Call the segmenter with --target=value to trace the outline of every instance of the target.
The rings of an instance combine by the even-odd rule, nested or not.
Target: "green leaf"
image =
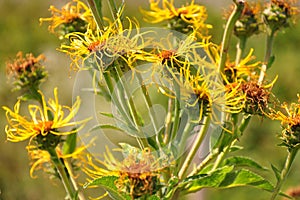
[[[235,138],[233,135],[234,134],[227,133],[229,132],[225,130],[232,130],[232,125],[228,123],[226,123],[223,125],[224,127],[221,131],[221,133],[217,140],[213,143],[211,144],[214,144],[213,149],[219,149],[220,152],[224,150],[223,149],[231,143]]]
[[[243,169],[240,170],[228,173],[223,181],[218,187],[221,188],[229,188],[241,186],[250,186],[264,190],[271,192],[272,192],[274,188],[272,184],[268,181],[259,175],[249,170]]]
[[[109,193],[110,197],[116,200],[131,200],[131,197],[123,192],[120,192],[117,187],[116,188],[115,181],[119,178],[115,176],[104,176],[100,178],[98,178],[84,185],[84,188],[86,188],[89,186],[99,186],[103,188]]]
[[[243,147],[235,145],[230,148],[230,152],[234,152],[240,150],[244,149],[243,148]]]
[[[72,154],[75,150],[76,149],[77,137],[77,133],[73,133],[67,136],[62,148],[62,151],[64,155]]]
[[[114,118],[114,115],[112,113],[104,112],[99,112],[99,114],[100,114],[107,117],[112,118]]]
[[[272,184],[259,175],[255,173],[245,169],[243,169],[236,171],[231,171],[233,170],[233,166],[229,167],[230,166],[226,166],[218,169],[209,174],[202,174],[202,176],[198,175],[191,177],[190,177],[186,180],[185,181],[192,183],[191,187],[186,191],[189,193],[198,191],[203,188],[229,188],[243,186],[249,186],[272,192],[274,188]]]
[[[98,125],[97,125],[93,127],[89,130],[90,132],[95,131],[99,129],[111,129],[119,131],[125,131],[120,128],[112,124],[100,124]]]
[[[224,160],[222,164],[224,166],[228,165],[237,166],[241,167],[241,166],[254,168],[257,169],[263,170],[267,170],[267,169],[259,164],[255,161],[250,158],[237,156],[232,156],[234,157],[230,157]]]
[[[271,56],[269,60],[267,65],[267,69],[269,69],[271,67],[275,60],[275,56],[273,56],[275,55]]]
[[[281,175],[280,169],[279,171],[274,165],[271,165],[271,167],[274,173],[277,180],[278,181],[281,179],[280,177]]]
[[[189,177],[183,181],[184,184],[188,183],[192,183],[192,185],[188,190],[188,192],[194,192],[199,190],[203,188],[214,187],[212,188],[217,188],[222,183],[226,176],[226,175],[232,171],[234,167],[232,166],[225,166],[223,167],[218,169],[208,174],[200,174],[190,177]]]

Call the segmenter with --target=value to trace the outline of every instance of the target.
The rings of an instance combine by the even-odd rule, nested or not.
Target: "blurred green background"
[[[42,86],[47,96],[52,96],[53,87],[58,87],[60,99],[63,104],[71,105],[72,97],[72,89],[75,73],[69,71],[69,61],[67,57],[54,49],[59,46],[59,42],[55,36],[47,31],[47,24],[40,26],[38,19],[42,17],[47,17],[51,14],[47,10],[51,4],[60,7],[67,1],[57,0],[8,0],[0,0],[0,7],[0,78],[0,105],[11,107],[16,103],[17,93],[10,93],[12,87],[6,79],[5,62],[13,59],[18,51],[31,52],[35,55],[43,53],[47,56],[45,64],[49,72],[49,80]],[[37,172],[38,179],[30,179],[29,172],[30,166],[25,148],[26,143],[15,144],[6,141],[4,129],[6,122],[4,110],[0,109],[0,200],[42,200],[64,199],[64,191],[62,185],[54,179],[49,181],[48,176]],[[273,91],[281,101],[296,101],[296,94],[300,92],[300,58],[300,23],[278,34],[275,40],[274,51],[276,58],[275,63],[269,72],[268,78],[273,79],[278,73],[279,77]],[[286,154],[285,149],[277,146],[279,142],[276,135],[280,133],[280,124],[256,116],[239,143],[245,147],[239,154],[253,157],[263,165],[270,168],[271,163],[280,168]],[[212,200],[221,200],[225,199],[236,200],[250,200],[254,199],[259,200],[268,199],[269,193],[250,188],[237,188],[218,191],[209,189],[205,191],[205,199]],[[224,8],[230,1],[222,1],[218,3],[208,0],[204,1],[198,0],[197,2],[207,5],[209,17],[208,22],[214,26],[212,33],[214,42],[220,43],[224,22],[222,15]],[[296,161],[283,189],[300,185],[300,161],[299,156]],[[261,35],[250,38],[248,47],[255,48],[254,54],[260,61],[263,57],[265,37]],[[137,18],[141,17],[138,11],[137,1],[129,0],[127,13],[135,13]],[[268,171],[263,174],[274,182],[273,172]],[[144,0],[138,3],[144,8],[148,1]],[[234,51],[235,46],[234,42],[230,50]],[[181,1],[175,1],[179,5]]]

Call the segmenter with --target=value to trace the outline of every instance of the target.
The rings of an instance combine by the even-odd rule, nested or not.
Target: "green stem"
[[[260,74],[258,81],[258,84],[261,85],[265,76],[267,69],[268,68],[270,63],[269,62],[272,54],[272,50],[274,39],[275,31],[272,31],[271,29],[270,33],[268,33],[267,37],[266,46],[266,50],[264,60],[264,62],[261,69]]]
[[[149,116],[154,129],[155,137],[157,144],[160,150],[162,150],[162,148],[161,144],[163,141],[162,137],[159,133],[158,126],[157,128],[158,123],[156,119],[156,114],[154,110],[152,109],[153,105],[147,88],[143,82],[143,79],[141,75],[137,71],[136,76],[138,80],[142,90],[143,96],[147,105],[147,108],[150,114]]]
[[[104,27],[103,17],[102,12],[102,7],[101,0],[87,0],[89,6],[93,14],[95,20],[99,29],[103,29]]]
[[[156,114],[153,109],[151,109],[153,105],[150,97],[149,94],[147,87],[144,85],[142,76],[138,73],[136,73],[136,76],[138,80],[141,87],[144,98],[147,105],[147,107],[150,113],[150,119],[153,125],[155,133],[156,134],[158,133],[157,124],[158,124],[155,115],[156,117]]]
[[[101,82],[97,80],[96,73],[99,71],[95,70],[97,71],[90,69],[89,68],[89,72],[91,76],[92,78],[93,76],[93,83],[94,81],[93,87],[95,88],[95,92],[97,87],[101,90],[100,91],[96,93],[103,95],[104,97],[107,101],[111,101],[111,97],[110,92],[107,87],[109,85],[105,85],[101,84]],[[105,72],[101,73],[103,74],[107,73]],[[106,76],[105,80],[107,78]],[[108,83],[111,84],[111,83],[112,82]]]
[[[201,171],[208,163],[216,157],[219,153],[218,151],[213,151],[215,152],[209,152],[211,153],[207,156],[205,158],[199,165],[195,168],[194,169],[188,176],[189,177],[195,175]]]
[[[122,70],[119,63],[115,63],[117,64],[113,67],[115,67],[117,75],[118,75],[118,80],[116,80],[121,86],[124,90],[126,97],[127,95],[129,106],[129,110],[131,114],[133,122],[134,122],[135,126],[135,127],[138,131],[140,129],[139,127],[142,123],[141,124],[138,115],[138,113],[135,106],[134,102],[131,96],[130,95],[129,88],[128,88],[126,83],[122,80],[123,74]]]
[[[174,111],[174,117],[173,115],[174,121],[172,127],[172,129],[170,137],[172,141],[174,140],[177,135],[179,126],[180,124],[180,99],[177,99],[181,96],[180,87],[175,80],[173,80],[175,91],[176,96],[174,102],[175,100]],[[171,146],[171,143],[170,144]]]
[[[114,20],[114,21],[118,18],[118,14],[119,12],[117,8],[116,4],[114,0],[108,0],[109,6],[112,16]],[[116,25],[117,27],[117,24]]]
[[[203,125],[200,130],[194,142],[192,147],[189,152],[178,174],[178,178],[181,180],[187,171],[193,159],[201,144],[205,136],[210,123],[210,117],[206,116],[205,116],[203,120]]]
[[[242,57],[246,46],[247,38],[248,37],[240,37],[237,45],[237,50],[235,63],[236,67],[240,62],[241,58]]]
[[[239,18],[243,10],[245,3],[243,0],[235,0],[235,7],[227,22],[223,36],[220,55],[220,62],[218,67],[218,71],[220,72],[224,72],[225,65],[229,48],[230,41],[234,27],[236,22]]]
[[[178,166],[175,171],[174,174],[178,174],[180,170],[181,169],[182,169],[183,164],[186,160],[185,151],[186,146],[187,148],[187,141],[189,137],[190,135],[191,137],[191,131],[193,127],[191,123],[187,123],[183,131],[182,135],[180,139],[180,143],[179,148],[177,152],[177,155],[180,156],[180,157],[177,162],[177,166]],[[170,146],[169,148],[171,148],[171,143]]]
[[[108,89],[110,97],[118,109],[118,110],[124,118],[125,118],[126,122],[131,122],[131,121],[127,116],[126,111],[124,111],[124,110],[118,99],[112,97],[112,96],[114,92],[114,87],[113,83],[111,79],[111,75],[109,71],[105,72],[104,71],[103,75],[106,82],[106,85]]]
[[[171,131],[172,114],[173,104],[173,98],[169,97],[168,102],[168,112],[166,117],[165,126],[165,132],[164,139],[163,140],[165,144],[169,144],[168,143],[171,145],[169,142],[170,141]]]
[[[76,191],[72,184],[70,178],[69,180],[69,176],[66,171],[66,167],[65,166],[57,155],[55,149],[48,149],[48,151],[51,156],[51,160],[52,160],[55,167],[60,177],[66,191],[68,196],[71,200],[76,200],[77,198]]]
[[[222,152],[220,152],[216,159],[212,168],[211,171],[213,171],[218,168],[220,164],[223,160],[225,155],[229,152],[230,149],[235,143],[236,142],[239,140],[235,139],[233,140],[232,140],[228,146],[226,146]]]
[[[280,176],[275,187],[272,195],[270,200],[274,200],[276,198],[280,191],[280,189],[282,186],[290,170],[296,155],[298,151],[298,148],[293,148],[288,151],[288,154],[285,163],[284,167],[281,172]]]
[[[222,161],[224,157],[229,151],[232,146],[238,141],[238,137],[242,135],[246,128],[249,124],[251,117],[252,116],[244,116],[239,126],[239,127],[234,129],[234,135],[235,139],[234,139],[225,147],[223,151],[219,153],[212,169],[212,171],[219,167],[219,166]]]

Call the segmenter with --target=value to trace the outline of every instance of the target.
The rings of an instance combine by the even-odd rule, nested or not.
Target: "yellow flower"
[[[28,155],[31,161],[30,175],[33,179],[37,176],[34,176],[34,172],[38,170],[42,170],[49,174],[59,177],[56,171],[54,170],[55,168],[53,161],[53,155],[50,154],[48,150],[44,150],[39,148],[35,145],[33,145],[29,144],[26,148],[28,152]],[[68,171],[69,175],[75,178],[74,170],[75,166],[79,168],[79,167],[83,166],[85,160],[85,156],[87,155],[86,151],[87,146],[83,145],[84,146],[77,146],[74,150],[73,152],[67,152],[63,153],[63,145],[58,145],[52,153],[56,153],[55,157],[57,157],[61,160]]]
[[[248,80],[249,78],[253,79],[257,78],[260,68],[261,62],[257,61],[258,62],[254,62],[252,61],[256,58],[253,55],[253,49],[250,49],[248,55],[241,59],[237,65],[236,61],[232,62],[228,59],[227,59],[224,70],[225,78],[231,83],[238,82],[241,80],[239,79]],[[220,46],[217,45],[213,43],[209,43],[209,45],[205,46],[204,47],[207,54],[210,59],[215,65],[216,66],[218,66],[220,61]]]
[[[178,37],[171,32],[166,35],[166,37],[162,37],[159,41],[151,41],[149,48],[146,44],[145,47],[147,49],[151,49],[151,51],[149,52],[141,50],[131,55],[128,60],[132,63],[138,61],[145,61],[152,64],[151,68],[148,70],[152,70],[153,73],[157,72],[161,72],[165,70],[170,71],[177,73],[183,70],[186,65],[192,66],[194,68],[204,63],[208,66],[209,64],[201,57],[205,57],[199,53],[207,44],[203,41],[197,41],[195,36],[196,32],[192,33],[183,39]]]
[[[160,175],[159,173],[162,169],[159,162],[164,162],[160,159],[157,159],[148,147],[141,150],[126,144],[120,144],[124,148],[116,150],[123,152],[124,159],[121,161],[115,158],[111,151],[107,147],[107,151],[104,155],[104,161],[96,160],[96,164],[91,157],[88,157],[88,166],[83,169],[87,175],[93,179],[108,176],[114,176],[118,177],[115,183],[118,189],[122,192],[129,194],[133,199],[145,195],[154,194],[158,188]],[[165,161],[164,165],[168,164]]]
[[[65,36],[70,39],[70,44],[62,44],[59,50],[69,55],[72,61],[71,68],[76,69],[85,69],[84,65],[86,64],[85,61],[88,60],[90,64],[97,64],[96,69],[101,70],[109,65],[116,59],[127,53],[130,53],[130,51],[135,51],[140,48],[144,45],[139,46],[138,41],[140,36],[138,33],[132,37],[132,30],[134,25],[138,28],[137,23],[127,18],[129,26],[127,30],[124,28],[119,17],[114,23],[109,22],[109,25],[102,30],[99,29],[95,30],[89,27],[85,33],[77,32],[71,33]]]
[[[45,98],[41,92],[40,93],[42,100],[42,106],[32,104],[28,106],[28,111],[30,115],[30,118],[20,115],[20,106],[21,102],[19,101],[16,103],[13,110],[7,107],[2,107],[6,112],[6,116],[8,123],[5,129],[7,136],[7,140],[13,142],[18,142],[30,139],[30,141],[35,140],[38,144],[40,149],[46,149],[51,146],[52,147],[56,147],[59,142],[61,142],[59,136],[68,135],[76,132],[84,126],[87,120],[76,122],[77,121],[72,121],[78,110],[80,105],[80,99],[78,98],[72,107],[64,106],[60,105],[58,101],[57,90],[58,89],[54,89],[54,99],[49,99],[48,104],[45,100]]]
[[[283,144],[290,148],[294,148],[292,147],[299,146],[300,142],[300,96],[299,94],[297,95],[298,99],[298,103],[294,102],[290,104],[284,102],[281,106],[281,110],[276,110],[272,109],[270,115],[269,113],[269,117],[273,120],[277,120],[281,122],[282,128],[282,134],[281,139],[283,140]]]
[[[232,85],[228,86],[218,74],[217,70],[209,69],[202,69],[198,68],[197,74],[192,74],[187,64],[186,67],[177,79],[174,75],[176,81],[179,85],[181,89],[180,92],[181,92],[182,100],[186,101],[189,108],[194,111],[198,111],[198,113],[194,113],[194,120],[198,122],[202,120],[204,116],[210,116],[214,122],[220,122],[216,112],[220,111],[228,113],[237,113],[241,112],[244,106],[245,99],[245,95],[240,92],[239,88],[241,84]]]
[[[204,34],[206,36],[207,32],[212,26],[208,24],[205,24],[205,20],[207,19],[207,15],[206,8],[200,5],[194,4],[194,0],[192,0],[190,4],[177,8],[174,5],[174,0],[162,0],[162,9],[159,5],[161,0],[150,0],[150,11],[142,10],[141,11],[144,15],[147,22],[153,23],[157,23],[168,20],[171,28],[180,32],[187,33],[191,31],[192,29],[197,30],[200,36]]]
[[[65,34],[76,31],[85,32],[86,29],[88,24],[95,29],[96,25],[94,21],[93,16],[88,6],[79,0],[73,0],[63,6],[61,10],[58,9],[51,5],[49,10],[50,10],[52,14],[52,17],[48,18],[40,18],[40,22],[50,22],[49,29],[51,32],[55,32],[56,28],[60,28],[61,34],[60,36],[63,37]]]

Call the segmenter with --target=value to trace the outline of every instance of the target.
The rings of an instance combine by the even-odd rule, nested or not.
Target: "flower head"
[[[264,116],[267,114],[267,109],[269,108],[269,104],[272,103],[271,98],[270,100],[271,94],[271,90],[277,78],[276,78],[269,84],[265,85],[261,85],[256,82],[258,81],[251,81],[245,82],[241,84],[240,88],[246,96],[246,100],[244,110],[245,113],[250,114],[255,114],[259,115]]]
[[[120,57],[125,58],[121,56],[141,48],[138,42],[140,35],[137,33],[136,35],[132,35],[133,23],[136,27],[138,25],[127,17],[129,25],[128,29],[124,28],[119,17],[114,23],[109,22],[109,25],[102,30],[99,29],[95,30],[89,27],[85,33],[77,32],[71,33],[65,36],[70,39],[70,44],[62,44],[59,50],[67,54],[71,57],[72,61],[72,67],[75,69],[84,69],[82,65],[95,65],[94,68],[98,70],[102,70],[110,65],[115,60]]]
[[[122,161],[118,161],[114,156],[111,151],[107,148],[106,154],[104,154],[104,161],[97,160],[96,159],[97,163],[93,162],[91,157],[88,158],[89,162],[87,167],[83,169],[92,179],[96,179],[100,177],[110,176],[114,176],[118,177],[115,183],[120,192],[128,193],[131,197],[133,199],[147,195],[155,194],[158,188],[159,184],[160,172],[163,168],[159,165],[162,160],[157,159],[148,147],[141,150],[131,146],[127,144],[121,144],[122,148],[120,151],[123,153],[124,158]]]
[[[214,121],[219,123],[216,111],[231,113],[239,113],[243,109],[244,105],[245,96],[239,90],[240,83],[235,85],[231,84],[230,87],[224,83],[222,78],[218,74],[217,70],[207,72],[207,74],[203,71],[198,70],[194,76],[187,68],[182,75],[181,73],[177,81],[181,88],[181,92],[183,99],[187,102],[188,106],[193,110],[198,110],[195,116],[198,116],[198,121],[202,120],[204,116],[210,115]]]
[[[245,80],[247,80],[251,78],[254,79],[257,75],[260,68],[260,66],[261,62],[254,62],[252,61],[256,58],[253,55],[253,49],[251,49],[247,56],[241,59],[237,65],[236,62],[231,62],[228,60],[225,65],[224,72],[226,76],[227,79],[231,82],[235,82],[235,81],[240,79]]]
[[[260,25],[261,23],[260,18],[261,6],[258,2],[254,3],[249,3],[245,2],[245,5],[240,17],[239,18],[235,24],[234,29],[234,35],[238,37],[239,38],[244,38],[244,39],[249,37],[260,32]],[[229,18],[229,14],[226,13],[225,19]],[[231,11],[229,12],[232,12],[232,8]]]
[[[56,30],[61,40],[62,39],[63,39],[66,34],[73,32],[85,32],[87,28],[88,24],[91,27],[95,28],[96,26],[95,22],[94,21],[93,16],[88,6],[79,0],[72,0],[62,7],[61,10],[58,9],[51,5],[49,10],[50,10],[52,14],[52,17],[48,18],[40,18],[40,22],[50,22],[49,29],[53,34]]]
[[[206,8],[203,6],[195,4],[193,0],[188,4],[177,9],[174,5],[174,0],[162,0],[162,9],[159,5],[161,0],[150,0],[150,11],[142,10],[146,21],[152,23],[158,23],[164,21],[169,21],[169,27],[174,30],[184,33],[190,33],[193,29],[198,31],[200,36],[207,35],[207,30],[213,26],[204,23],[207,18]]]
[[[292,104],[284,103],[280,106],[282,110],[276,111],[278,110],[272,110],[271,114],[269,116],[271,119],[280,121],[282,126],[282,134],[281,138],[283,141],[283,145],[284,145],[290,148],[294,148],[295,146],[299,146],[300,142],[300,95],[298,95],[298,102],[296,103],[290,103]]]
[[[29,89],[30,87],[37,88],[40,84],[40,83],[44,81],[47,76],[47,72],[41,62],[45,60],[45,56],[43,55],[42,54],[36,57],[32,54],[27,54],[24,58],[22,52],[18,52],[15,59],[11,61],[6,62],[7,73],[10,78],[11,76],[14,80],[13,84],[15,85],[15,90],[25,89]]]
[[[284,27],[288,27],[289,25],[289,20],[293,17],[298,13],[298,9],[297,8],[293,6],[294,2],[293,0],[272,0],[270,4],[267,6],[263,12],[264,21],[270,29],[272,31],[276,31]]]
[[[57,90],[56,88],[54,91],[54,99],[50,99],[46,102],[45,98],[41,92],[40,93],[42,97],[42,106],[32,104],[28,106],[28,111],[30,115],[30,118],[20,115],[20,106],[21,102],[19,101],[16,103],[13,110],[7,107],[2,107],[6,112],[6,116],[8,123],[5,129],[7,136],[7,140],[13,142],[18,142],[30,139],[30,142],[34,142],[36,146],[40,149],[45,150],[50,148],[54,148],[62,141],[61,136],[68,135],[77,132],[81,128],[82,128],[87,120],[85,120],[78,122],[72,122],[73,118],[77,112],[79,108],[80,104],[80,100],[78,97],[72,108],[65,106],[60,105],[58,101]]]

